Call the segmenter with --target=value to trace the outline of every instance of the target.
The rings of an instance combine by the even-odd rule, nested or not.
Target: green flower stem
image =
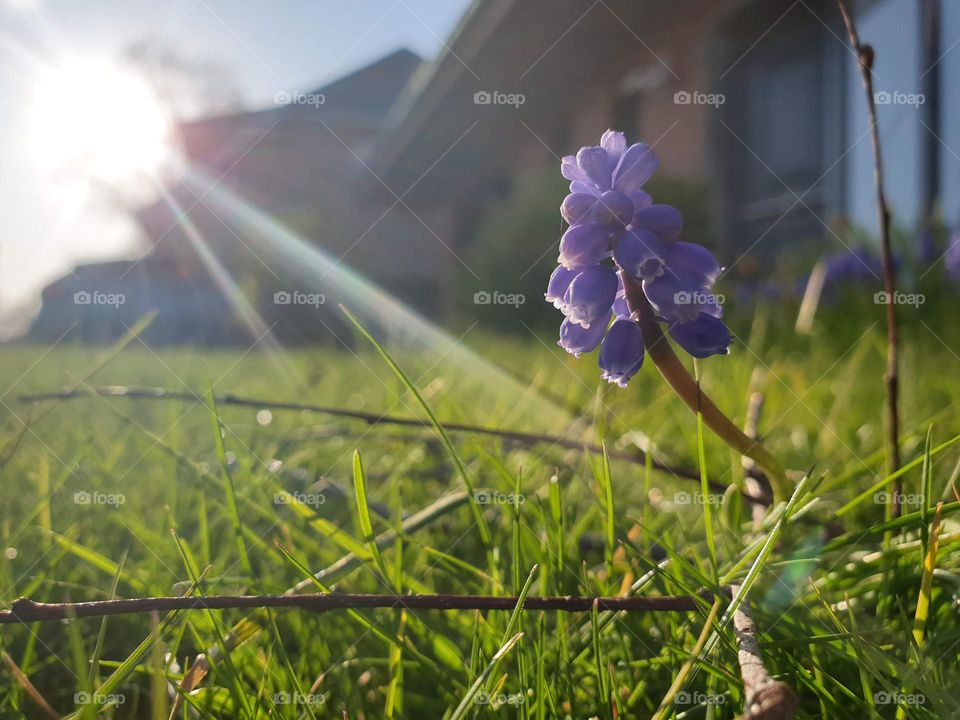
[[[714,403],[701,389],[676,355],[657,321],[653,310],[645,296],[639,283],[627,277],[621,272],[628,306],[635,315],[642,331],[646,352],[675,393],[695,412],[700,413],[706,425],[735,451],[755,461],[762,469],[770,482],[775,502],[785,501],[791,494],[791,484],[783,467],[766,449],[759,440],[752,439],[742,432]]]

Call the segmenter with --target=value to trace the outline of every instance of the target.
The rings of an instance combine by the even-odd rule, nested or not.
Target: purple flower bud
[[[599,355],[599,365],[603,372],[601,377],[611,383],[615,383],[621,387],[626,387],[628,381],[642,366],[644,355],[643,337],[639,326],[633,320],[616,319],[604,338]]]
[[[613,311],[616,317],[620,319],[634,319],[627,302],[625,296],[622,292],[618,292],[613,303]]]
[[[564,296],[562,310],[570,321],[588,330],[595,322],[604,321],[609,317],[617,289],[617,276],[612,268],[595,264],[581,270],[571,282]]]
[[[724,355],[729,353],[728,348],[732,341],[729,331],[722,321],[705,313],[700,313],[696,319],[689,322],[672,324],[669,328],[669,334],[684,350],[694,357],[699,358],[704,358],[714,355]]]
[[[592,219],[605,227],[612,229],[622,229],[630,222],[634,214],[634,206],[629,197],[617,191],[607,191],[600,196],[593,208]]]
[[[667,322],[689,322],[696,319],[699,313],[705,312],[718,317],[721,313],[717,297],[709,293],[707,288],[702,285],[697,278],[688,273],[667,266],[662,275],[653,280],[643,282],[644,293],[659,316]]]
[[[612,308],[617,319],[636,319],[630,311],[625,295],[625,291],[620,273],[618,273],[618,288]]]
[[[561,206],[561,214],[566,222],[570,225],[575,225],[587,220],[590,213],[597,201],[597,196],[587,193],[572,193],[565,198]]]
[[[573,183],[589,184],[589,179],[585,172],[580,167],[575,156],[569,155],[563,157],[561,161],[561,173],[563,177],[569,180]]]
[[[632,278],[651,281],[663,273],[667,250],[654,234],[645,230],[627,230],[617,241],[614,251],[614,257],[617,264]]]
[[[558,262],[566,268],[583,267],[594,264],[609,256],[609,248],[610,236],[609,231],[594,223],[587,223],[570,227],[561,238]]]
[[[581,148],[577,155],[577,163],[587,178],[601,193],[610,189],[612,182],[612,175],[616,162],[604,148],[597,146]]]
[[[600,146],[606,150],[613,161],[614,168],[617,163],[627,149],[627,141],[624,133],[612,130],[608,130],[601,136]]]
[[[552,303],[557,309],[561,309],[563,305],[563,297],[566,291],[573,279],[580,271],[579,269],[570,269],[562,266],[558,266],[551,275],[548,285],[548,289],[544,296],[547,302]]]
[[[633,203],[635,212],[639,211],[641,209],[651,206],[653,203],[652,197],[646,192],[642,190],[627,194]]]
[[[632,227],[652,231],[662,242],[668,242],[678,237],[683,229],[683,217],[675,207],[663,204],[653,204],[637,210],[631,222]]]
[[[693,243],[678,241],[668,246],[666,262],[668,266],[679,271],[688,273],[705,288],[712,286],[722,271],[721,267],[711,252],[703,246]]]
[[[631,146],[623,155],[613,175],[613,188],[628,195],[642,189],[643,185],[653,176],[659,164],[657,156],[647,145],[639,143]]]
[[[598,321],[593,323],[589,329],[584,328],[579,325],[572,323],[568,318],[561,323],[558,345],[575,357],[579,357],[583,353],[592,351],[599,345],[607,328],[607,322]]]

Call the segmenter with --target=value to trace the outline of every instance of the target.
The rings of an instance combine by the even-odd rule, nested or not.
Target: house
[[[153,249],[140,263],[159,302],[187,288],[215,288],[221,295],[241,297],[286,341],[321,339],[337,321],[332,302],[326,315],[275,307],[274,294],[295,291],[326,293],[327,286],[290,287],[299,262],[284,256],[283,239],[261,244],[223,208],[214,209],[213,190],[230,192],[329,257],[329,266],[354,269],[366,280],[434,319],[450,318],[469,305],[470,316],[519,326],[544,320],[537,298],[555,258],[562,188],[558,159],[596,141],[611,126],[655,147],[662,166],[650,189],[685,212],[689,239],[709,243],[737,276],[749,281],[785,266],[796,276],[819,252],[843,250],[836,226],[841,219],[875,233],[877,221],[866,104],[855,58],[833,0],[474,0],[435,60],[429,63],[401,50],[311,93],[285,94],[267,110],[205,119],[180,129],[192,182],[177,182],[165,198],[137,214]],[[876,47],[875,81],[890,203],[898,227],[916,229],[935,211],[951,221],[960,213],[960,124],[951,121],[960,104],[960,3],[950,0],[851,0],[862,38]],[[194,342],[197,326],[169,313],[203,313],[208,307],[169,303],[156,322],[159,335]],[[78,310],[45,304],[64,293],[51,289],[35,328],[57,335]],[[216,337],[250,339],[233,306]],[[508,314],[500,307],[476,307],[492,297],[527,298]]]
[[[595,142],[609,126],[654,146],[661,159],[660,177],[673,180],[667,199],[690,196],[676,193],[677,183],[700,189],[709,223],[696,227],[727,261],[756,273],[804,244],[805,248],[842,250],[833,225],[839,219],[875,231],[877,219],[864,89],[835,0],[476,0],[447,42],[445,51],[411,83],[392,112],[375,168],[388,184],[403,187],[419,179],[407,198],[412,209],[433,221],[438,231],[467,242],[478,217],[498,198],[513,196],[537,175],[559,172],[559,157]],[[950,121],[960,101],[960,3],[949,0],[874,0],[852,3],[862,39],[876,47],[875,81],[893,221],[908,230],[921,224],[935,206],[953,220],[960,209],[960,124]],[[554,226],[537,240],[548,254],[558,231]]]
[[[268,327],[285,343],[329,339],[334,324],[341,322],[335,300],[325,288],[298,284],[281,250],[242,226],[231,213],[213,202],[217,193],[229,193],[325,252],[337,262],[359,266],[372,282],[423,305],[431,301],[430,284],[438,274],[431,264],[435,249],[418,236],[419,224],[396,207],[395,199],[375,197],[356,190],[366,171],[359,159],[371,150],[396,99],[422,61],[415,53],[401,49],[341,78],[305,93],[278,93],[273,106],[261,110],[207,118],[179,127],[183,159],[181,177],[168,185],[165,196],[135,214],[150,249],[139,260],[82,266],[43,290],[43,306],[27,337],[53,341],[73,326],[72,336],[92,341],[116,336],[148,308],[160,311],[145,336],[152,342],[203,344],[250,343]],[[327,307],[284,305],[283,298],[298,294],[330,300]],[[98,298],[120,294],[127,300],[120,307],[98,306]],[[91,303],[73,302],[75,293],[90,294]]]

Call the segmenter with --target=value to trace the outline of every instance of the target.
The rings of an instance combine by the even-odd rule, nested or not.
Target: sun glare
[[[120,66],[100,61],[75,59],[47,70],[37,83],[32,112],[32,151],[41,169],[54,176],[85,181],[100,181],[115,185],[145,180],[160,170],[171,157],[171,123],[162,105],[146,83],[133,72]]]

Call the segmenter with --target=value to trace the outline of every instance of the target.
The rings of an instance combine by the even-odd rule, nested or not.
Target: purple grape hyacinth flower
[[[950,279],[954,281],[960,281],[960,227],[950,236],[947,249],[944,255],[944,263],[947,274]]]
[[[683,219],[678,209],[655,202],[643,188],[660,164],[651,148],[641,143],[628,146],[624,133],[605,131],[598,146],[584,147],[576,155],[563,157],[560,171],[570,182],[570,193],[561,204],[561,215],[569,226],[560,241],[559,265],[551,276],[545,298],[565,314],[558,344],[576,357],[600,346],[599,361],[603,378],[624,388],[644,363],[643,333],[628,305],[623,284],[625,278],[640,285],[658,320],[668,324],[668,332],[675,342],[695,358],[727,353],[732,337],[722,321],[721,297],[710,292],[722,269],[710,251],[694,243],[682,241]]]

